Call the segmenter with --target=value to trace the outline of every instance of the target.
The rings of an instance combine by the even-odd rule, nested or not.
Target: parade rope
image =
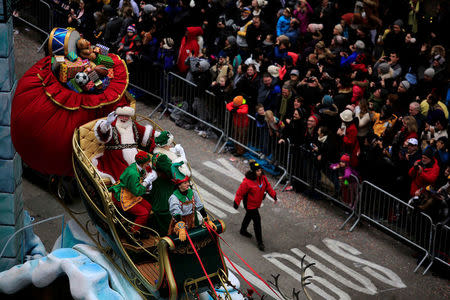
[[[199,255],[196,249],[194,244],[191,239],[186,229],[186,235],[191,245],[191,246],[199,261],[205,275],[208,281],[211,286],[212,290],[213,290],[216,297],[216,299],[220,299],[219,298],[209,276],[208,275]]]
[[[257,295],[261,297],[261,294],[253,287],[237,268],[232,262],[226,254],[224,253],[223,252],[219,246],[218,240],[214,238],[213,234],[212,234],[211,230],[215,230],[213,228],[208,225],[210,224],[205,223],[206,227],[210,234],[212,238],[216,240],[217,245],[220,252],[227,260],[231,265],[234,269],[242,278],[250,287],[253,291],[255,291]]]
[[[231,250],[235,253],[248,268],[262,281],[273,293],[279,297],[280,297],[276,291],[256,272],[237,252],[233,249],[229,243],[225,240],[210,226],[205,221],[205,226],[210,230],[215,233],[215,235],[221,239]],[[244,280],[247,282],[245,279]]]

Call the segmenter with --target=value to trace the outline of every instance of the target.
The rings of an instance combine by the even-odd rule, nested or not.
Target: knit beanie
[[[390,69],[390,65],[387,63],[381,63],[378,67],[378,72],[382,75],[386,74],[388,73]]]
[[[404,80],[400,82],[400,86],[401,85],[407,90],[409,90],[410,86],[410,83],[406,80]]]
[[[427,77],[433,78],[435,74],[435,70],[432,68],[428,68],[424,71],[424,75],[429,76]]]
[[[333,103],[333,98],[329,95],[325,95],[322,100],[322,102],[324,105],[331,106]]]

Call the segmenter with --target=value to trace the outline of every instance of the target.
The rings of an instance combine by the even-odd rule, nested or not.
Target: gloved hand
[[[183,148],[180,144],[176,144],[174,148],[176,154],[181,157],[185,157],[185,152]]]
[[[109,125],[111,125],[117,117],[116,113],[114,111],[110,113],[109,113],[107,117],[106,122]]]
[[[239,206],[235,201],[233,204],[233,206],[236,210],[240,207]]]
[[[208,218],[210,217],[206,217],[203,219],[204,223],[207,223],[215,232],[217,229],[217,228],[213,222]]]
[[[152,182],[156,180],[158,176],[157,177],[157,173],[154,171],[152,171],[148,173],[143,182],[145,187],[146,186],[151,185]]]
[[[175,224],[175,233],[177,233],[179,238],[181,241],[185,241],[186,239],[186,232],[185,223],[182,221],[181,221]]]

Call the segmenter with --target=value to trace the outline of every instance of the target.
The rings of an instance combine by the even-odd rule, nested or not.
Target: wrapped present
[[[59,73],[59,79],[61,82],[66,83],[68,80],[68,70],[67,65],[66,63],[62,63],[60,66]]]
[[[105,78],[101,79],[103,87],[103,89],[105,89],[109,86],[110,82],[110,81],[109,77],[103,77]]]
[[[99,54],[96,59],[95,62],[96,65],[103,65],[108,68],[112,68],[114,65],[114,63],[111,57],[105,55]]]
[[[103,83],[99,78],[98,80],[94,82],[95,88],[98,89],[103,89]]]
[[[60,55],[57,55],[53,57],[57,63],[61,64],[65,62],[65,60],[64,56]]]
[[[72,62],[74,62],[76,59],[77,61],[78,55],[73,51],[72,51],[68,53],[67,58]]]
[[[114,77],[114,71],[111,67],[111,69],[108,69],[108,72],[107,77],[109,77],[111,79],[115,78]]]
[[[77,60],[76,60],[73,62],[66,60],[65,63],[67,66],[67,75],[69,79],[73,78],[79,72],[83,72],[85,68],[81,59],[78,56]]]
[[[95,82],[99,80],[99,78],[98,74],[94,71],[93,71],[89,73],[88,74],[89,79],[95,83]]]
[[[107,47],[101,44],[96,44],[96,48],[97,46],[100,50],[99,54],[107,56],[105,55],[108,55],[110,48]]]
[[[85,91],[92,91],[95,87],[95,85],[93,81],[89,81],[89,82],[81,88]]]
[[[67,86],[72,90],[78,93],[81,93],[83,91],[81,87],[77,84],[74,78],[70,79],[67,83]]]

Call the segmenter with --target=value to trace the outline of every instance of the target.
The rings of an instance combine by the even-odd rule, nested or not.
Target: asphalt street
[[[155,119],[163,128],[173,132],[177,142],[182,144],[193,169],[193,178],[197,184],[207,209],[217,217],[225,221],[228,230],[222,236],[265,280],[270,279],[272,275],[280,274],[280,287],[286,295],[291,295],[293,288],[300,289],[300,259],[306,254],[306,261],[317,263],[306,273],[312,277],[308,290],[314,299],[450,299],[450,289],[448,280],[428,272],[425,276],[421,275],[422,267],[417,273],[413,273],[418,260],[416,251],[378,230],[364,223],[350,233],[347,226],[343,231],[338,229],[348,216],[345,212],[325,199],[312,200],[294,192],[283,192],[277,189],[280,201],[276,204],[266,198],[261,211],[266,252],[257,250],[255,238],[249,239],[239,235],[240,224],[245,213],[241,206],[238,211],[233,209],[234,195],[244,174],[248,169],[248,164],[241,158],[236,158],[227,153],[221,154],[213,153],[215,141],[203,138],[193,131],[188,131],[178,127],[165,116],[158,120],[160,113],[155,113]],[[27,176],[23,181],[25,207],[37,221],[66,212],[48,193],[45,181],[33,176]],[[45,54],[36,52],[41,42],[36,33],[22,26],[17,26],[18,32],[15,36],[16,71],[18,78],[33,64]],[[55,239],[61,232],[61,221],[57,220],[36,227],[36,231],[50,251]],[[249,268],[222,242],[223,250],[255,287],[259,291],[273,295],[251,272]],[[154,99],[144,99],[137,104],[137,112],[144,115],[150,114],[157,103]],[[73,211],[82,213],[76,216],[83,222],[87,222],[87,216],[80,201],[75,201],[67,204]],[[271,183],[275,183],[276,179],[269,176]],[[251,225],[248,230],[253,233]]]

